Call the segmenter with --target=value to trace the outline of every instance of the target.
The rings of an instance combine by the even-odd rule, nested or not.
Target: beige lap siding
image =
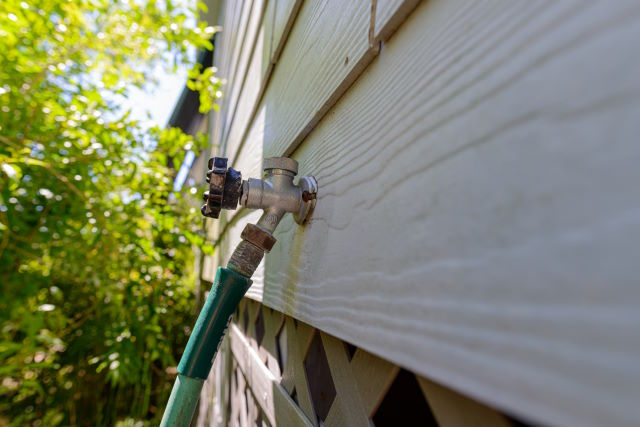
[[[239,56],[249,61],[241,90],[233,91],[236,111],[227,133],[227,153],[246,175],[257,176],[263,156],[290,154],[300,162],[300,174],[315,174],[320,186],[315,214],[308,226],[302,228],[286,217],[276,231],[277,242],[248,296],[253,299],[389,361],[502,410],[545,425],[634,425],[640,417],[639,307],[640,165],[640,56],[636,55],[640,38],[640,5],[635,1],[581,2],[428,0],[417,5],[378,1],[372,17],[372,2],[308,1],[285,10],[296,14],[279,55],[270,47],[266,69],[262,52]],[[233,212],[220,251],[231,251],[245,222],[256,218]],[[280,7],[267,5],[277,22],[291,23],[291,16],[279,16]]]

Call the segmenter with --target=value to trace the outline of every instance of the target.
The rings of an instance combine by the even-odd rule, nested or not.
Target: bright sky
[[[132,118],[138,119],[144,122],[150,122],[147,118],[147,112],[151,116],[150,125],[154,124],[162,127],[166,126],[169,119],[179,97],[186,84],[187,76],[187,71],[183,68],[179,69],[175,74],[168,73],[159,68],[156,74],[159,84],[154,90],[149,93],[139,89],[133,88],[130,93],[130,97],[124,103],[125,108],[130,108],[132,112]]]
[[[123,107],[131,109],[131,114],[133,119],[141,120],[147,128],[156,125],[160,127],[165,127],[185,86],[187,79],[187,69],[183,67],[178,69],[175,73],[166,72],[159,67],[155,74],[159,84],[152,90],[145,91],[136,88],[132,88],[128,99],[123,100]],[[174,190],[179,191],[184,184],[186,177],[195,157],[194,153],[190,151],[186,154],[185,161],[181,164],[174,183]]]
[[[185,67],[178,69],[176,73],[169,73],[159,68],[155,74],[159,83],[157,87],[151,91],[145,91],[135,88],[131,90],[129,98],[124,101],[124,108],[131,108],[132,118],[140,120],[149,126],[157,125],[161,127],[165,127],[185,86],[187,78],[187,71]],[[183,164],[181,164],[174,182],[174,190],[179,192],[184,184],[191,165],[195,158],[195,153],[189,151],[186,155]]]
[[[167,72],[160,67],[153,73],[159,84],[151,90],[142,90],[135,88],[131,88],[129,96],[123,103],[123,107],[131,110],[132,118],[139,120],[147,127],[156,126],[165,127],[186,84],[187,78],[187,68],[181,65],[175,73]],[[190,168],[195,158],[195,153],[189,151],[186,155],[183,164],[181,164],[174,182],[174,190],[179,191],[183,186]],[[191,50],[189,54],[193,60],[196,54],[195,50]],[[186,5],[193,0],[183,0]]]
[[[167,72],[160,67],[158,67],[154,74],[160,84],[150,93],[134,88],[131,91],[129,99],[125,100],[124,107],[131,109],[133,118],[147,122],[147,112],[151,117],[151,125],[155,124],[161,127],[166,126],[177,101],[187,81],[187,69],[183,66],[178,68],[176,73]],[[194,0],[180,0],[176,2],[177,6],[183,5],[185,6],[194,4]],[[194,49],[190,49],[188,54],[191,59],[195,59],[196,53]],[[172,63],[170,56],[166,56],[167,63]],[[187,23],[193,24],[193,19],[190,17]]]

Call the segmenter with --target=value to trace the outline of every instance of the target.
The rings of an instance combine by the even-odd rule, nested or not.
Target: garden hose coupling
[[[250,278],[265,254],[270,251],[276,240],[273,233],[280,221],[286,213],[291,213],[298,224],[305,224],[309,219],[315,206],[318,187],[315,178],[311,176],[303,176],[294,185],[294,178],[298,172],[298,162],[287,157],[273,157],[264,159],[264,175],[262,179],[249,178],[243,182],[240,172],[228,167],[226,158],[215,157],[209,160],[209,170],[206,175],[210,190],[204,193],[205,204],[202,208],[203,215],[218,219],[221,209],[236,209],[238,203],[246,209],[260,209],[264,211],[257,224],[248,224],[241,234],[242,240],[235,250],[229,262],[229,267]]]

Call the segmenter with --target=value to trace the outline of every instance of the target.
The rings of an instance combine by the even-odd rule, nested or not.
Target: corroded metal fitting
[[[305,224],[311,216],[315,208],[318,189],[318,184],[314,177],[310,176],[304,176],[299,179],[298,185],[301,190],[301,198],[303,203],[301,203],[298,209],[294,214],[295,221],[299,224]]]
[[[253,224],[247,224],[241,234],[241,238],[249,242],[262,249],[263,251],[268,252],[271,250],[276,241],[272,234]]]
[[[242,240],[235,249],[228,263],[229,267],[238,273],[250,278],[253,274],[260,263],[264,255],[264,250],[245,240]]]

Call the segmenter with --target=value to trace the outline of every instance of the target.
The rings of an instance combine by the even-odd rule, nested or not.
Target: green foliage
[[[173,66],[188,63],[186,52],[190,47],[212,49],[210,39],[215,29],[195,22],[196,11],[170,1],[136,0],[1,0],[0,5],[0,371],[0,425],[113,425],[119,420],[137,425],[140,419],[156,425],[171,387],[171,370],[184,347],[194,316],[193,246],[202,246],[200,214],[171,189],[174,173],[167,165],[181,163],[186,151],[202,149],[205,137],[192,138],[175,129],[144,129],[118,106],[118,100],[126,97],[131,86],[143,87],[153,80],[153,70],[171,58]],[[195,69],[189,76],[197,84],[206,108],[212,108],[221,91],[212,69]]]
[[[187,83],[188,88],[194,91],[199,91],[199,97],[200,105],[199,109],[200,113],[204,113],[213,109],[217,109],[216,100],[221,97],[221,87],[224,82],[215,76],[216,68],[214,67],[210,67],[203,70],[201,64],[197,64],[189,73],[189,79]]]

